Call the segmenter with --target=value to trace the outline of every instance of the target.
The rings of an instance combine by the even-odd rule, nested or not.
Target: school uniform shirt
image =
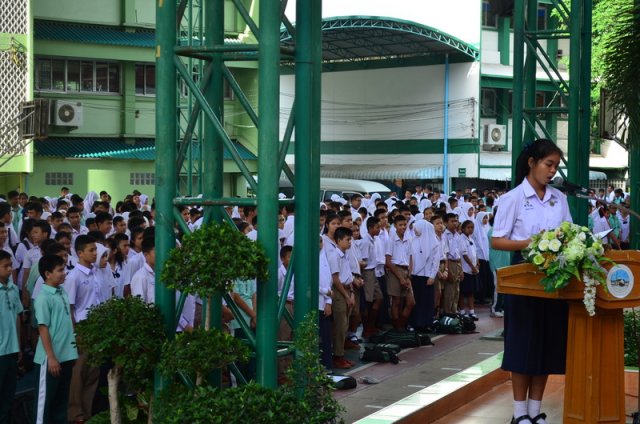
[[[471,238],[465,235],[461,235],[459,238],[459,242],[458,246],[461,256],[467,256],[473,265],[476,266],[478,256],[477,251],[477,247],[474,243]],[[472,268],[463,257],[462,262],[462,268],[463,272],[468,274],[472,274]]]
[[[11,211],[12,221],[11,226],[14,231],[14,233],[18,232],[21,225],[22,220],[23,216],[23,208],[19,206],[16,208],[12,208]],[[17,237],[16,239],[15,237],[16,242],[18,241]]]
[[[595,234],[605,231],[609,230],[611,228],[609,222],[605,216],[601,217],[599,213],[599,208],[595,208],[590,215],[591,219],[592,217],[593,227],[592,232]],[[607,236],[602,239],[603,243],[609,243],[609,237]]]
[[[385,229],[381,229],[379,235],[374,239],[374,243],[376,252],[376,260],[377,264],[375,269],[375,273],[376,277],[381,277],[385,275],[385,270],[386,258],[385,254],[387,241],[389,240],[389,232]]]
[[[351,246],[345,253],[348,259],[352,274],[357,275],[361,275],[360,263],[361,257],[359,246],[355,242],[358,240],[353,240]]]
[[[332,275],[330,266],[325,249],[321,249],[319,256],[319,289],[318,308],[320,311],[324,311],[325,305],[328,304],[332,304],[332,298],[327,294],[331,291],[332,285]]]
[[[494,220],[493,237],[514,240],[528,240],[532,235],[544,230],[555,229],[564,221],[572,222],[567,199],[563,193],[547,185],[543,199],[539,198],[526,178],[522,183],[505,194],[500,198],[500,206]]]
[[[133,276],[131,280],[131,294],[134,296],[139,296],[147,303],[155,303],[155,274],[153,269],[145,262],[142,268],[137,271]]]
[[[288,215],[285,222],[283,230],[285,238],[287,238],[291,236],[294,232],[295,220],[295,216],[293,215]]]
[[[193,328],[195,321],[195,308],[196,300],[194,295],[187,295],[178,323],[176,330],[176,332],[184,332],[188,328]],[[179,300],[181,293],[177,291],[176,294],[176,305]]]
[[[334,251],[330,251],[328,255],[328,259],[330,270],[332,275],[338,273],[338,277],[340,282],[344,285],[350,285],[353,281],[353,276],[350,265],[349,260],[347,256],[343,251],[339,249],[335,249]]]
[[[362,238],[360,246],[362,260],[366,261],[365,270],[375,270],[378,263],[377,260],[375,241],[374,237],[367,233],[365,233]]]
[[[88,228],[83,225],[80,225],[78,230],[72,227],[71,231],[72,241],[72,246],[75,242],[75,239],[80,235],[85,235],[89,233]]]
[[[78,263],[73,270],[67,276],[63,286],[68,295],[69,303],[74,306],[74,318],[76,323],[84,320],[87,316],[89,308],[101,303],[101,288],[99,283],[96,279],[94,270]]]
[[[18,236],[16,232],[13,227],[12,225],[7,226],[5,225],[8,231],[8,234],[7,239],[5,243],[5,247],[8,247],[13,249],[19,242],[20,241]]]
[[[146,263],[144,256],[145,255],[141,252],[128,257],[127,264],[127,274],[131,279]]]
[[[401,240],[394,230],[390,236],[385,247],[385,256],[391,256],[391,263],[400,266],[409,266],[410,254],[410,238],[405,234]]]
[[[121,263],[115,263],[115,267],[111,267],[111,263],[107,265],[114,279],[115,283],[114,292],[114,296],[118,298],[124,298],[124,286],[130,283],[129,273],[128,275],[127,261],[125,261]]]
[[[44,325],[48,328],[53,351],[59,363],[77,359],[78,355],[76,346],[73,326],[71,316],[69,299],[64,288],[60,286],[56,288],[45,284],[35,302],[34,307],[37,321],[39,325]],[[34,358],[34,362],[41,365],[45,363],[46,357],[46,353],[41,339],[39,338]],[[46,370],[46,366],[42,368]]]
[[[618,212],[618,217],[620,224],[620,241],[625,242],[629,242],[630,230],[630,223],[631,219],[630,215],[624,216]]]
[[[338,248],[336,242],[330,238],[327,234],[323,234],[322,236],[323,242],[323,249],[325,249],[327,253],[327,258],[333,251],[338,250]]]
[[[0,357],[16,353],[20,351],[17,330],[17,315],[21,313],[23,309],[19,293],[17,286],[10,281],[5,284],[0,283]]]
[[[436,235],[436,237],[439,242],[439,250],[438,256],[439,260],[446,260],[449,252],[448,244],[446,238],[442,235]]]
[[[447,229],[442,236],[446,240],[448,252],[447,253],[447,259],[457,261],[461,259],[461,256],[458,247],[458,238],[461,236],[456,232],[452,232]]]
[[[287,272],[287,268],[281,263],[279,267],[278,280],[278,296],[281,296]],[[294,277],[292,277],[291,282],[287,295],[287,301],[294,301]]]

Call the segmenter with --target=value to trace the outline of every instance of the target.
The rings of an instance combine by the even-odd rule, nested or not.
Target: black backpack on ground
[[[368,362],[382,362],[384,363],[389,362],[395,364],[399,364],[399,359],[396,353],[400,351],[400,347],[396,345],[386,344],[377,344],[371,347],[366,347],[362,355],[362,360]]]
[[[423,334],[413,331],[390,330],[369,338],[370,342],[378,344],[395,344],[402,348],[416,347],[424,345],[433,345],[428,334]]]

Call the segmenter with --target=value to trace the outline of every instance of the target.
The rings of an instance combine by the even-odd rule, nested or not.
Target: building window
[[[155,185],[155,173],[130,173],[130,185]]]
[[[481,97],[482,101],[481,106],[481,115],[484,117],[495,117],[497,114],[497,94],[495,89],[487,88],[483,88],[481,91]]]
[[[494,11],[492,11],[490,2],[487,0],[483,0],[482,7],[482,26],[484,27],[497,28],[497,17]]]
[[[155,74],[155,66],[146,64],[137,64],[135,69],[136,81],[136,95],[151,96],[155,95],[156,91]]]
[[[73,173],[65,172],[46,172],[45,175],[45,185],[61,186],[64,185],[64,186],[73,185]]]
[[[120,65],[113,62],[59,59],[38,57],[36,61],[36,74],[35,78],[37,91],[63,92],[76,93],[80,92],[103,93],[120,93]]]
[[[545,5],[540,5],[538,8],[538,16],[537,29],[540,30],[545,30],[547,29],[548,19],[549,10],[548,9]]]

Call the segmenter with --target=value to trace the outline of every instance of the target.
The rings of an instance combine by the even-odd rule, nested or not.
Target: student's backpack
[[[437,333],[442,334],[463,334],[462,322],[458,318],[447,315],[443,315],[439,320],[434,323],[436,328]]]
[[[377,344],[371,347],[366,347],[362,355],[361,360],[368,362],[381,362],[385,363],[389,362],[395,364],[399,364],[399,359],[397,355],[397,351],[399,351],[400,347],[396,345],[382,344]]]
[[[390,330],[370,338],[370,342],[379,344],[382,343],[399,345],[402,348],[418,347],[424,345],[433,345],[430,338],[427,334],[422,334],[417,332],[411,331]]]

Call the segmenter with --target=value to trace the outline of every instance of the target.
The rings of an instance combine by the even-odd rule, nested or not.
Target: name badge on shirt
[[[524,200],[526,201],[525,202],[523,206],[526,211],[530,211],[534,209],[534,205],[530,202],[528,198]]]

